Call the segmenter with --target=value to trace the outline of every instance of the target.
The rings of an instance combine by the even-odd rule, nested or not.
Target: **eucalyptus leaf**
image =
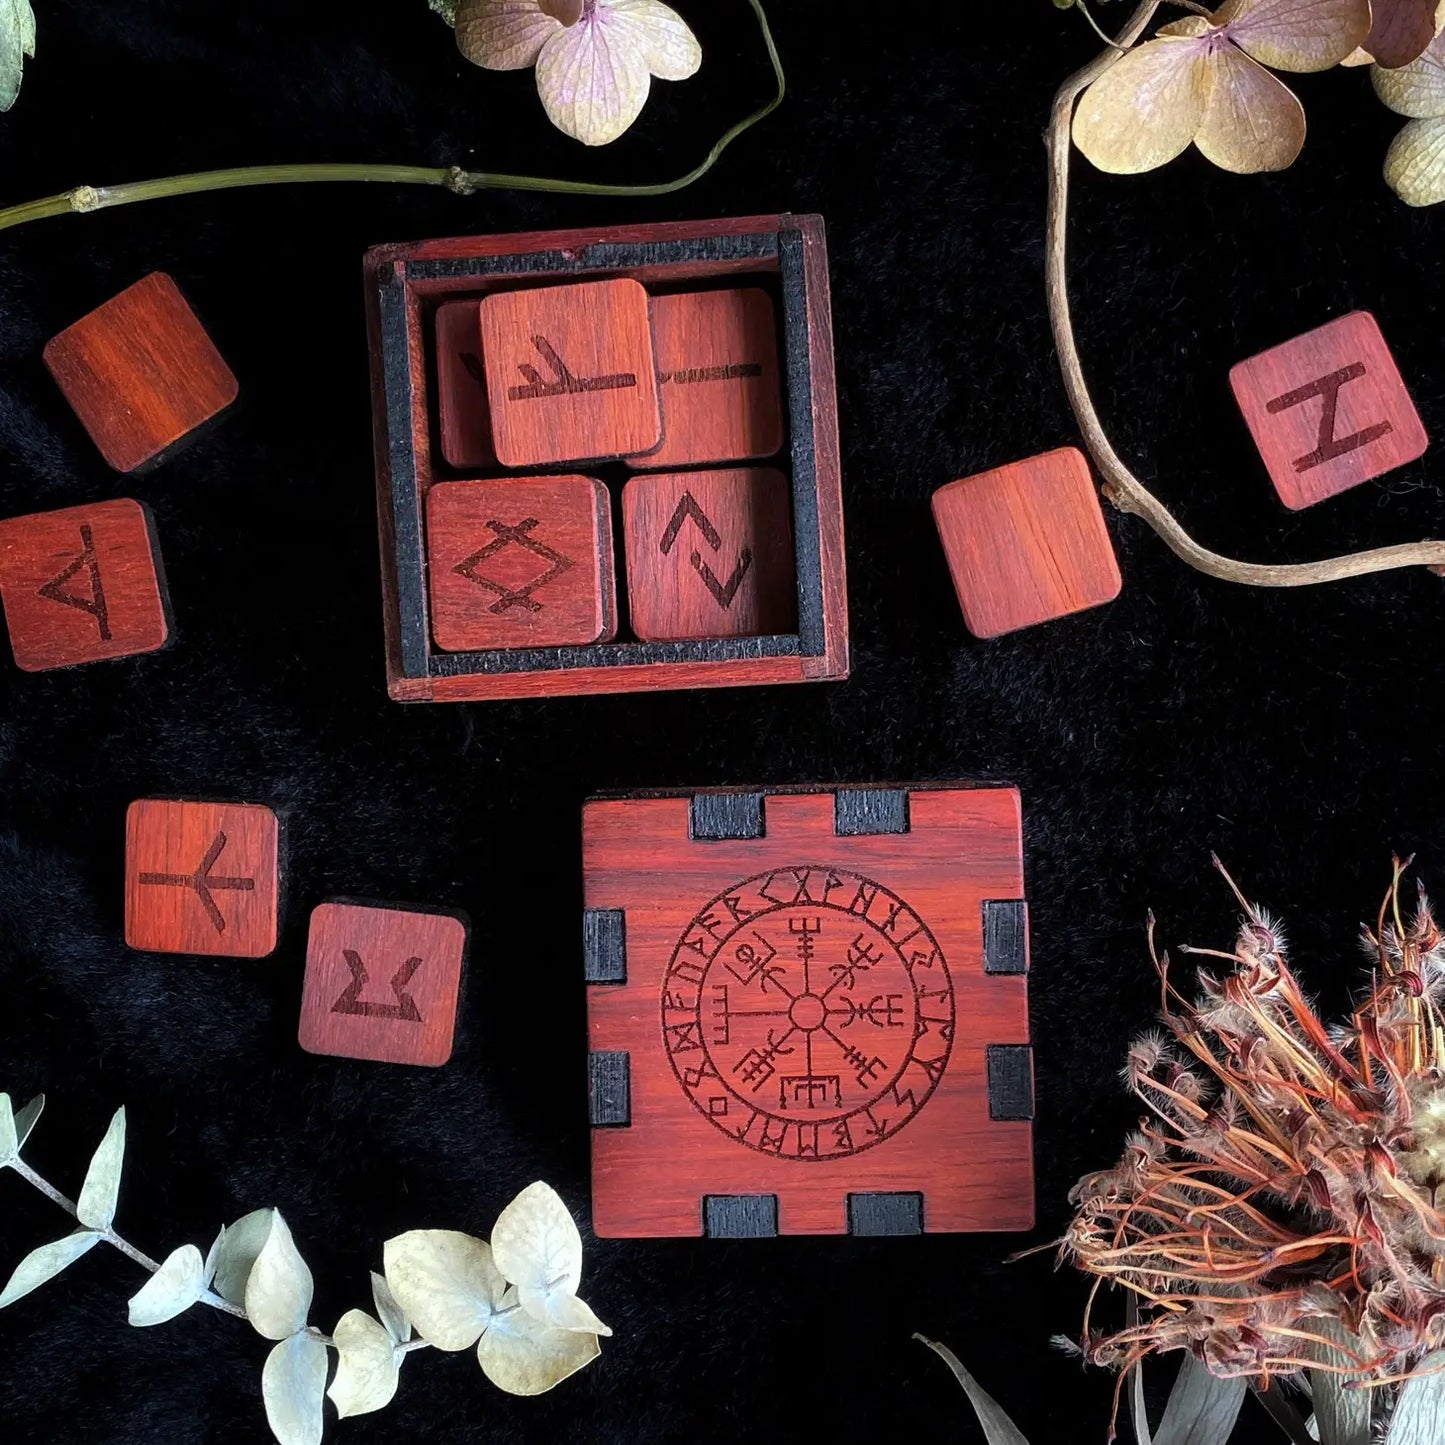
[[[102,1236],[96,1231],[83,1229],[61,1239],[36,1249],[23,1259],[0,1294],[0,1310],[14,1303],[59,1274],[66,1268],[93,1248]]]
[[[492,1232],[492,1252],[497,1267],[508,1281],[522,1289],[574,1295],[581,1279],[582,1241],[574,1220],[561,1198],[546,1182],[538,1181],[528,1186],[501,1213]]]
[[[392,1292],[384,1276],[372,1271],[371,1276],[373,1295],[379,1319],[394,1342],[398,1344],[408,1343],[412,1334],[412,1324]]]
[[[1248,1386],[1243,1378],[1221,1379],[1211,1374],[1207,1367],[1191,1354],[1186,1353],[1158,1428],[1154,1433],[1154,1445],[1225,1445],[1232,1433]]]
[[[213,1279],[216,1292],[232,1305],[244,1306],[246,1286],[258,1255],[270,1232],[274,1210],[267,1208],[252,1212],[223,1230]]]
[[[129,1324],[138,1327],[156,1326],[173,1319],[195,1304],[205,1291],[205,1262],[196,1246],[184,1245],[173,1252],[129,1303]]]
[[[102,1141],[91,1160],[77,1203],[77,1216],[82,1224],[96,1230],[108,1231],[113,1223],[118,1201],[124,1158],[126,1127],[125,1111],[123,1107],[117,1110]]]
[[[455,1231],[417,1230],[395,1237],[384,1245],[385,1278],[395,1298],[425,1340],[443,1351],[459,1351],[475,1344],[496,1313],[507,1287],[493,1260],[492,1250],[486,1242]]]
[[[252,1268],[245,1289],[245,1310],[254,1328],[267,1339],[286,1340],[305,1326],[312,1301],[314,1287],[311,1273],[296,1248],[289,1229],[279,1211],[272,1211],[271,1227]]]
[[[328,1367],[326,1347],[317,1339],[304,1333],[296,1333],[276,1345],[270,1353],[263,1368],[262,1389],[268,1423],[279,1445],[320,1445],[323,1431],[323,1406]]]
[[[11,1163],[18,1154],[19,1145],[17,1131],[17,1125],[9,1095],[5,1093],[0,1093],[0,1168]]]
[[[36,1096],[14,1116],[14,1120],[17,1139],[16,1150],[23,1150],[29,1137],[42,1114],[46,1097],[42,1094]]]
[[[209,1250],[204,1262],[204,1280],[206,1287],[210,1287],[216,1275],[220,1260],[221,1254],[228,1231],[223,1226]]]
[[[518,1290],[518,1301],[522,1309],[540,1322],[559,1329],[610,1337],[612,1332],[581,1299],[574,1295],[560,1292],[527,1288]]]
[[[1425,1358],[1419,1367],[1419,1373],[1402,1385],[1387,1438],[1388,1445],[1438,1445],[1445,1437],[1445,1351],[1439,1351]]]
[[[1343,1375],[1330,1370],[1313,1369],[1309,1372],[1312,1388],[1312,1399],[1322,1445],[1370,1445],[1373,1391],[1347,1388],[1347,1382],[1360,1380],[1368,1377],[1355,1372]],[[1311,1347],[1311,1358],[1348,1367],[1363,1352],[1360,1343],[1338,1320],[1327,1318],[1314,1322],[1316,1332],[1333,1340],[1341,1348],[1333,1349],[1317,1345]]]
[[[478,1361],[487,1378],[499,1388],[512,1395],[535,1396],[549,1390],[597,1358],[601,1348],[595,1335],[554,1328],[536,1319],[517,1305],[517,1291],[511,1288],[503,1299],[501,1309],[478,1343]]]
[[[399,1364],[395,1341],[384,1326],[361,1310],[352,1310],[342,1317],[333,1332],[339,1359],[337,1373],[328,1392],[342,1419],[382,1409],[395,1396],[399,1379]]]
[[[987,1394],[948,1347],[915,1333],[915,1338],[932,1350],[946,1363],[965,1392],[983,1429],[987,1445],[1028,1445],[1027,1440],[993,1398]]]
[[[21,87],[24,60],[27,56],[33,58],[36,52],[36,22],[30,0],[0,0],[0,111],[7,111],[13,106]]]

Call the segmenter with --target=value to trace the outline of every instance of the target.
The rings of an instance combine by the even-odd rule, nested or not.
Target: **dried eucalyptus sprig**
[[[499,1215],[490,1243],[455,1231],[417,1230],[386,1241],[383,1250],[384,1274],[372,1274],[374,1314],[351,1309],[328,1335],[309,1324],[314,1280],[278,1210],[260,1209],[222,1229],[204,1258],[196,1245],[182,1245],[159,1263],[123,1239],[114,1229],[125,1150],[125,1111],[118,1110],[92,1159],[75,1203],[35,1172],[20,1155],[45,1106],[42,1095],[16,1113],[7,1094],[0,1093],[0,1172],[12,1170],[77,1220],[79,1229],[26,1255],[0,1293],[3,1309],[52,1279],[100,1243],[111,1244],[152,1275],[129,1303],[129,1322],[136,1327],[160,1326],[200,1303],[243,1319],[274,1344],[262,1371],[262,1393],[268,1422],[279,1445],[319,1445],[324,1430],[323,1397],[330,1396],[340,1418],[381,1410],[394,1396],[405,1356],[427,1347],[456,1352],[475,1348],[482,1371],[499,1388],[516,1395],[542,1394],[595,1359],[608,1329],[576,1294],[581,1279],[582,1241],[574,1220],[555,1191],[540,1181],[523,1190]],[[329,1390],[329,1349],[339,1357]]]

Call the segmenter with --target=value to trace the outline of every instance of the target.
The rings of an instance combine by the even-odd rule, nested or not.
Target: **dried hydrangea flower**
[[[1376,68],[1372,75],[1377,93],[1390,109],[1411,119],[1390,146],[1385,163],[1385,178],[1393,190],[1411,206],[1433,205],[1445,199],[1445,34],[1440,35],[1413,63],[1397,69]]]
[[[1346,1024],[1328,1028],[1304,996],[1272,919],[1248,904],[1239,938],[1224,971],[1199,975],[1200,996],[1187,1000],[1172,981],[1168,958],[1157,956],[1166,1033],[1146,1036],[1131,1049],[1125,1078],[1148,1111],[1115,1167],[1082,1179],[1071,1195],[1078,1211],[1060,1247],[1064,1256],[1095,1277],[1135,1292],[1139,1321],[1113,1333],[1083,1334],[1089,1359],[1127,1371],[1149,1354],[1188,1349],[1218,1376],[1269,1380],[1310,1368],[1384,1383],[1408,1376],[1445,1340],[1445,941],[1422,894],[1413,920],[1402,917],[1399,864],[1376,925],[1364,935],[1374,968],[1371,987]]]
[[[1419,57],[1445,23],[1445,4],[1440,0],[1373,0],[1373,25],[1362,49],[1378,64],[1390,68],[1402,68]]]
[[[462,0],[457,10],[456,33],[461,53],[480,66],[498,71],[536,67],[537,88],[550,121],[565,133],[589,145],[605,144],[621,136],[636,120],[646,102],[652,78],[681,81],[695,74],[701,62],[701,47],[681,16],[659,0]]]
[[[1212,16],[1190,15],[1161,28],[1155,38],[1129,51],[1085,91],[1073,120],[1073,138],[1080,151],[1102,171],[1139,174],[1167,163],[1193,144],[1212,162],[1227,170],[1245,173],[1284,169],[1297,157],[1306,135],[1303,110],[1294,94],[1265,67],[1299,73],[1332,68],[1356,51],[1370,31],[1370,0],[1227,0]]]

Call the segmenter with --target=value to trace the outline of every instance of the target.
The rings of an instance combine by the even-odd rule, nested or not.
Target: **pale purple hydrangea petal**
[[[535,64],[547,41],[565,29],[559,21],[543,12],[536,0],[462,0],[457,13],[456,35],[459,48],[468,59],[485,68],[493,70],[525,69]]]
[[[623,134],[639,116],[650,90],[649,64],[631,39],[631,29],[615,33],[611,24],[598,23],[600,7],[573,27],[560,29],[546,41],[537,63],[537,86],[549,118],[560,130],[588,145],[603,145]]]
[[[631,45],[642,57],[654,77],[673,81],[687,79],[696,73],[701,63],[702,50],[693,33],[678,13],[659,0],[598,0],[597,18],[616,38],[615,43]]]

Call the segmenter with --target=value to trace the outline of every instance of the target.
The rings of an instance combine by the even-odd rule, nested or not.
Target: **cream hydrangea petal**
[[[1086,90],[1073,117],[1073,138],[1080,151],[1098,168],[1116,174],[1140,173],[1159,167],[1183,152],[1193,139],[1205,115],[1209,83],[1206,42],[1186,37],[1169,37],[1152,40],[1125,55]]]
[[[474,63],[491,70],[525,69],[535,64],[547,40],[564,28],[558,20],[543,12],[536,0],[462,0],[457,10],[456,37],[461,53]]]
[[[660,0],[602,0],[597,13],[599,23],[603,23],[616,38],[616,42],[631,45],[640,53],[653,76],[672,81],[688,79],[701,67],[702,47],[681,16]]]
[[[1445,37],[1439,37],[1412,63],[1397,69],[1376,68],[1372,76],[1375,89],[1383,103],[1392,110],[1407,117],[1419,119],[1445,116]]]
[[[1412,120],[1400,133],[1390,147],[1385,160],[1385,179],[1397,195],[1409,205],[1419,207],[1437,204],[1445,199],[1445,118]]]
[[[1364,46],[1379,64],[1390,69],[1407,65],[1418,57],[1430,43],[1436,34],[1436,0],[1373,0],[1373,25]]]
[[[650,71],[645,57],[629,40],[629,31],[614,32],[612,25],[597,23],[596,12],[576,25],[559,31],[544,44],[536,69],[538,89],[549,119],[561,130],[588,145],[607,144],[625,132],[639,116],[650,90]]]
[[[1214,164],[1235,173],[1252,173],[1285,169],[1296,159],[1304,143],[1306,127],[1304,111],[1296,96],[1272,74],[1233,46],[1223,46],[1208,60],[1213,74],[1206,114],[1194,140],[1201,153]]]
[[[1250,57],[1271,68],[1295,72],[1326,70],[1339,64],[1364,43],[1371,27],[1371,0],[1227,0],[1213,18]]]

